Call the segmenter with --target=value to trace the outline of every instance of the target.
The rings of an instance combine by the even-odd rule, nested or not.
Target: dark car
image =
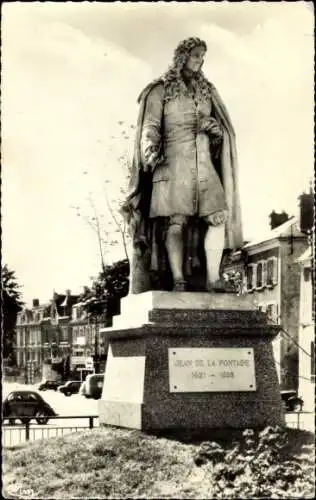
[[[79,392],[80,387],[82,383],[81,381],[69,381],[65,383],[65,384],[58,387],[58,392],[60,392],[64,394],[66,396],[70,396]]]
[[[57,391],[58,387],[63,384],[63,383],[59,381],[47,380],[47,381],[40,383],[38,387],[38,390],[42,391],[49,390],[53,390]]]
[[[23,390],[25,391],[13,391],[6,397],[3,403],[3,418],[8,419],[10,424],[14,424],[16,419],[18,419],[24,424],[33,419],[35,419],[38,424],[47,424],[49,417],[57,415],[50,405],[41,397],[41,395],[34,391]]]
[[[281,396],[282,400],[285,404],[285,407],[287,411],[302,411],[303,405],[304,405],[304,401],[298,396],[296,391],[294,390],[283,390],[281,392]]]

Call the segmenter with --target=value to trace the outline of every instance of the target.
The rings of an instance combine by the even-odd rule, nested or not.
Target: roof
[[[69,308],[74,304],[76,303],[79,298],[79,295],[75,295],[61,294],[55,293],[54,296],[54,300],[59,315],[62,315],[63,311],[64,310],[60,309],[65,307]]]
[[[291,237],[289,236],[298,237],[304,237],[305,235],[300,230],[298,221],[297,217],[291,217],[289,220],[273,229],[266,232],[260,237],[255,239],[244,245],[243,249],[247,249],[253,246],[272,240],[284,237]]]

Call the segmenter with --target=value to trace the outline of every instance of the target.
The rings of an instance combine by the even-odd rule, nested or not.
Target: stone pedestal
[[[278,327],[268,324],[264,314],[254,308],[251,296],[237,296],[230,294],[220,294],[180,292],[156,292],[127,296],[122,302],[122,314],[115,318],[113,327],[105,329],[110,341],[102,396],[99,402],[100,425],[111,425],[150,431],[260,428],[269,425],[284,424],[284,416],[272,347],[272,341],[278,333]],[[238,357],[241,352],[252,357],[254,371],[249,368],[245,371],[245,378],[239,381],[240,369],[232,367],[232,352]],[[181,358],[178,362],[177,381],[180,376],[183,362],[183,381],[175,382],[175,370],[171,364],[173,355],[177,356],[179,352],[188,352],[188,360]],[[212,358],[217,366],[213,375],[211,368],[195,367],[200,356],[194,353],[203,353],[205,363],[212,365]],[[204,381],[197,379],[192,391],[191,376],[204,376]],[[222,379],[223,370],[235,379]],[[222,355],[229,352],[229,360],[225,363]],[[192,370],[184,363],[192,364]],[[224,384],[224,390],[217,384]],[[216,381],[212,386],[211,377]]]

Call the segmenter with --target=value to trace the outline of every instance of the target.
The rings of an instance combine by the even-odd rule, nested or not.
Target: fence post
[[[89,416],[89,428],[92,429],[93,429],[93,417],[91,416]]]
[[[26,436],[26,441],[29,441],[30,435],[30,421],[28,418],[25,424]]]

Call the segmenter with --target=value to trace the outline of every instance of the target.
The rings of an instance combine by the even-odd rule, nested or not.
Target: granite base
[[[99,402],[100,425],[110,425],[149,431],[225,429],[262,428],[268,425],[284,425],[284,413],[272,348],[272,341],[278,333],[278,327],[268,324],[265,315],[255,309],[248,297],[238,297],[233,295],[179,292],[148,292],[135,296],[127,297],[122,305],[122,315],[115,320],[113,327],[104,330],[109,338],[109,348],[102,396]],[[201,392],[171,392],[169,381],[168,349],[185,348],[217,348],[253,348],[254,355],[256,391]]]

